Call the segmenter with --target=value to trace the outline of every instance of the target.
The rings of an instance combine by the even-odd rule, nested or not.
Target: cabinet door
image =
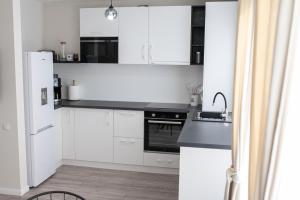
[[[180,164],[179,187],[179,200],[218,200],[224,198],[224,193],[226,182],[226,172],[227,168],[231,165],[231,150],[202,148],[180,147]],[[206,188],[204,189],[198,189],[200,188]]]
[[[126,7],[118,9],[119,13],[119,64],[148,64],[148,8],[144,7]]]
[[[179,168],[179,155],[173,154],[169,154],[151,153],[144,153],[144,165],[147,166],[163,167],[170,168]]]
[[[203,104],[202,109],[208,111],[222,111],[224,108],[224,102],[222,98],[218,97],[213,107],[212,103],[215,94],[220,91],[226,96],[229,113],[232,109],[233,84],[234,68],[235,50],[236,38],[237,22],[238,2],[210,2],[206,4],[205,31],[205,48],[203,76]]]
[[[62,122],[63,140],[63,159],[75,159],[74,139],[74,109],[68,108],[62,108]]]
[[[59,164],[61,162],[62,158],[62,143],[63,139],[62,130],[62,120],[61,109],[56,109],[54,112],[54,123],[55,141],[55,148],[54,146],[55,151],[55,155],[56,163]]]
[[[163,7],[149,7],[149,60],[150,64],[163,64],[186,65],[190,65],[190,48],[191,26],[191,6],[165,6]]]
[[[130,138],[125,138],[115,137],[114,140],[114,162],[116,163],[127,164],[142,165],[143,163],[143,141],[142,139]]]
[[[114,136],[122,137],[137,138],[144,138],[144,112],[142,111],[133,111],[121,110],[117,111],[118,110],[114,111]]]
[[[105,18],[105,15],[104,15],[106,8],[81,8],[80,11],[80,37],[118,37],[118,19],[111,21]]]
[[[92,161],[101,162],[113,162],[113,110],[87,109],[77,109],[75,115],[75,144],[76,160]]]

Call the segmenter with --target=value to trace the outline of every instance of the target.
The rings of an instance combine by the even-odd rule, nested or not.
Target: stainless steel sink
[[[230,116],[226,117],[223,116],[222,112],[209,112],[195,111],[193,115],[193,121],[203,121],[212,122],[216,122],[231,123],[231,118]]]
[[[197,112],[197,115],[199,115],[199,117],[197,116],[199,118],[216,119],[223,119],[222,114],[221,112]]]

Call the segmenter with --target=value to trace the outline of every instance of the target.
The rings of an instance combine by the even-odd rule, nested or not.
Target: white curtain
[[[282,130],[286,100],[288,96],[289,74],[293,67],[289,64],[289,60],[295,50],[291,47],[294,37],[292,37],[295,18],[297,13],[294,0],[239,0],[239,18],[236,57],[233,120],[232,165],[227,172],[228,177],[225,195],[225,199],[249,199],[254,200],[271,199],[275,198],[276,185],[278,176],[278,164],[280,161],[281,138],[283,134]]]

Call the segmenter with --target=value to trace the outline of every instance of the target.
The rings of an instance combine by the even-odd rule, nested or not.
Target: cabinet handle
[[[129,142],[133,144],[137,142],[135,139],[131,139]]]
[[[106,125],[109,126],[110,126],[110,112],[107,112],[106,115]]]
[[[149,45],[149,58],[151,64],[152,62],[152,45]]]
[[[132,139],[133,140],[127,139],[121,139],[120,142],[123,143],[128,144],[132,144],[136,143],[136,140]]]
[[[120,142],[123,143],[127,143],[129,142],[125,139],[121,139]]]
[[[160,121],[152,120],[148,120],[148,123],[151,124],[166,124],[177,125],[181,125],[182,123],[183,122],[171,121]]]
[[[169,164],[173,163],[173,160],[170,159],[166,160],[157,159],[156,161],[159,163],[162,163]]]
[[[66,116],[67,120],[67,123],[70,124],[71,122],[71,115],[70,110],[67,110],[66,112],[67,118]]]
[[[145,60],[145,45],[142,45],[141,51],[142,59]]]
[[[131,117],[137,115],[134,113],[130,113],[120,112],[122,113],[118,113],[122,116],[129,117],[127,116]]]

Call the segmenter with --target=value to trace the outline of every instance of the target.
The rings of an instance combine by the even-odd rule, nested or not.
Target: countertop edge
[[[196,143],[188,142],[190,143],[184,142],[177,142],[178,146],[180,147],[184,147],[201,148],[217,149],[226,150],[231,150],[231,145],[224,145],[210,144]]]
[[[103,109],[124,110],[143,111],[164,112],[173,112],[190,113],[195,111],[195,108],[189,107],[189,109],[161,109],[157,108],[155,109],[145,107],[150,103],[146,102],[117,102],[111,101],[112,104],[114,103],[118,104],[127,103],[129,104],[124,106],[120,105],[121,106],[114,105],[101,105],[101,101],[95,101],[94,102],[99,102],[99,105],[88,105],[88,101],[86,105],[72,105],[73,101],[69,102],[65,100],[63,101],[66,101],[59,104],[54,105],[54,109],[67,108],[77,108],[98,109]],[[185,141],[181,141],[177,140],[177,146],[182,147],[202,148],[215,149],[231,150],[231,145],[220,144],[206,143],[192,141],[190,142]],[[182,130],[189,128],[185,126],[190,125],[188,126],[194,125],[191,123],[202,123],[200,122],[192,121],[191,117],[188,117],[188,118]],[[131,108],[130,104],[134,104],[135,103],[139,104],[141,105],[136,107],[132,106]],[[191,133],[186,133],[190,131],[186,131],[181,133],[179,137],[178,139],[180,138],[181,134],[193,134]],[[105,102],[109,102],[107,101],[102,101]],[[90,101],[92,102],[94,101],[93,100]]]
[[[78,105],[80,106],[70,105],[62,105],[58,107],[55,109],[64,108],[80,108],[95,109],[106,109],[121,110],[132,110],[143,111],[146,110],[142,108],[138,108],[124,107],[108,106],[82,106]]]
[[[188,108],[180,109],[182,108],[154,108],[146,107],[151,103],[147,102],[133,102],[119,101],[115,101],[87,100],[93,105],[89,105],[87,101],[86,104],[82,105],[83,104],[75,105],[73,104],[77,102],[75,101],[72,101],[64,100],[59,104],[54,105],[54,110],[61,108],[67,107],[68,108],[77,108],[98,109],[103,109],[124,110],[129,110],[157,112],[172,112],[185,113],[189,113],[190,111],[190,107],[186,104]],[[109,102],[112,104],[116,103],[115,104],[115,105],[101,105],[101,102],[105,103]],[[137,106],[132,105],[132,107],[130,104],[136,104],[141,104]],[[99,102],[99,105],[95,105],[94,106],[95,102]],[[116,105],[118,104],[128,104],[128,105],[121,106],[123,105]],[[167,103],[170,104],[174,104],[172,103]],[[78,102],[80,102],[81,101],[77,101]]]

